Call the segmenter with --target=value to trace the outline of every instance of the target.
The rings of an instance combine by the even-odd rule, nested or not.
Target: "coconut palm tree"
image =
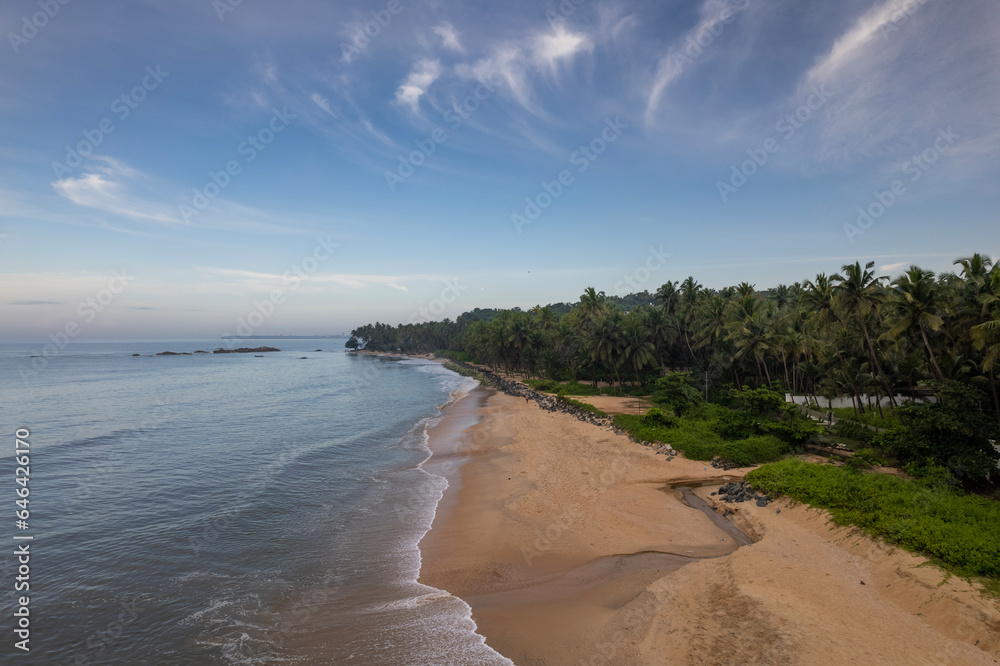
[[[621,352],[624,359],[633,369],[637,385],[641,385],[640,371],[655,361],[656,348],[650,340],[650,334],[648,329],[644,324],[641,314],[633,313],[626,317],[624,326]]]
[[[878,355],[873,344],[867,320],[869,316],[875,313],[882,300],[881,282],[887,278],[883,276],[876,277],[872,269],[875,262],[868,262],[863,270],[859,262],[842,266],[843,274],[832,276],[831,280],[834,284],[835,306],[838,302],[844,314],[854,317],[861,328],[868,348],[869,356],[880,379],[885,383],[890,403],[895,406],[892,388],[885,378]]]
[[[919,332],[927,355],[938,381],[944,381],[944,376],[928,338],[928,330],[935,332],[940,330],[945,323],[940,313],[944,313],[946,304],[935,282],[935,273],[912,265],[904,274],[892,282],[892,297],[887,304],[893,325],[882,337],[889,340],[893,340],[904,334]]]

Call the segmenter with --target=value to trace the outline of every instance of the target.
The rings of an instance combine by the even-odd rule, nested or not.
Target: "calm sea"
[[[3,406],[0,487],[0,590],[5,618],[0,625],[0,662],[26,664],[509,664],[476,635],[467,604],[448,594],[416,583],[420,560],[417,543],[428,528],[446,481],[419,467],[427,459],[426,429],[441,417],[440,407],[475,385],[429,361],[348,356],[341,340],[252,340],[283,349],[259,358],[251,354],[152,356],[160,351],[191,352],[224,346],[217,340],[74,343],[57,355],[37,360],[44,343],[0,343],[0,402]],[[16,545],[30,542],[30,653],[15,649],[15,610]],[[15,431],[30,430],[29,529],[16,528]]]

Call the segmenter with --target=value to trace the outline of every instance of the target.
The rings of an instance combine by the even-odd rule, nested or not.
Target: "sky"
[[[860,259],[891,277],[913,263],[940,272],[973,251],[1000,256],[1000,3],[995,0],[843,0],[833,3],[750,0],[563,0],[559,2],[416,0],[349,2],[230,0],[157,1],[7,0],[0,11],[0,335],[0,339],[215,338],[224,335],[332,334],[377,320],[394,324],[452,317],[476,307],[508,307],[576,301],[587,286],[620,296],[691,276],[710,288],[751,281],[760,289],[802,281]]]

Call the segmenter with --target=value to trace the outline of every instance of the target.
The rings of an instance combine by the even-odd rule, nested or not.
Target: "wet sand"
[[[444,419],[438,428],[452,428],[447,437],[430,433],[430,447],[441,459],[427,464],[449,477],[449,486],[432,528],[419,545],[422,555],[420,582],[451,592],[467,602],[488,644],[518,664],[996,664],[1000,660],[1000,605],[984,598],[964,581],[947,577],[924,560],[865,538],[854,530],[830,527],[825,512],[792,506],[783,500],[764,508],[740,504],[733,523],[755,541],[738,547],[738,538],[688,503],[676,485],[721,482],[742,476],[680,457],[671,462],[608,430],[491,391],[486,402],[476,404],[481,422],[463,432],[457,449],[438,451],[434,442],[454,441],[454,428]],[[711,486],[692,491],[712,505]],[[478,389],[469,398],[482,400],[487,389]]]

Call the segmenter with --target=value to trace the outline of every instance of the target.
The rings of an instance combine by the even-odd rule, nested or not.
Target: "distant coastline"
[[[265,335],[260,335],[242,336],[232,335],[222,336],[221,339],[237,339],[252,340],[256,339],[275,340],[280,340],[285,339],[290,340],[313,339],[346,339],[350,336],[343,334],[335,335],[319,335],[305,336],[283,335],[275,335],[271,336]]]

